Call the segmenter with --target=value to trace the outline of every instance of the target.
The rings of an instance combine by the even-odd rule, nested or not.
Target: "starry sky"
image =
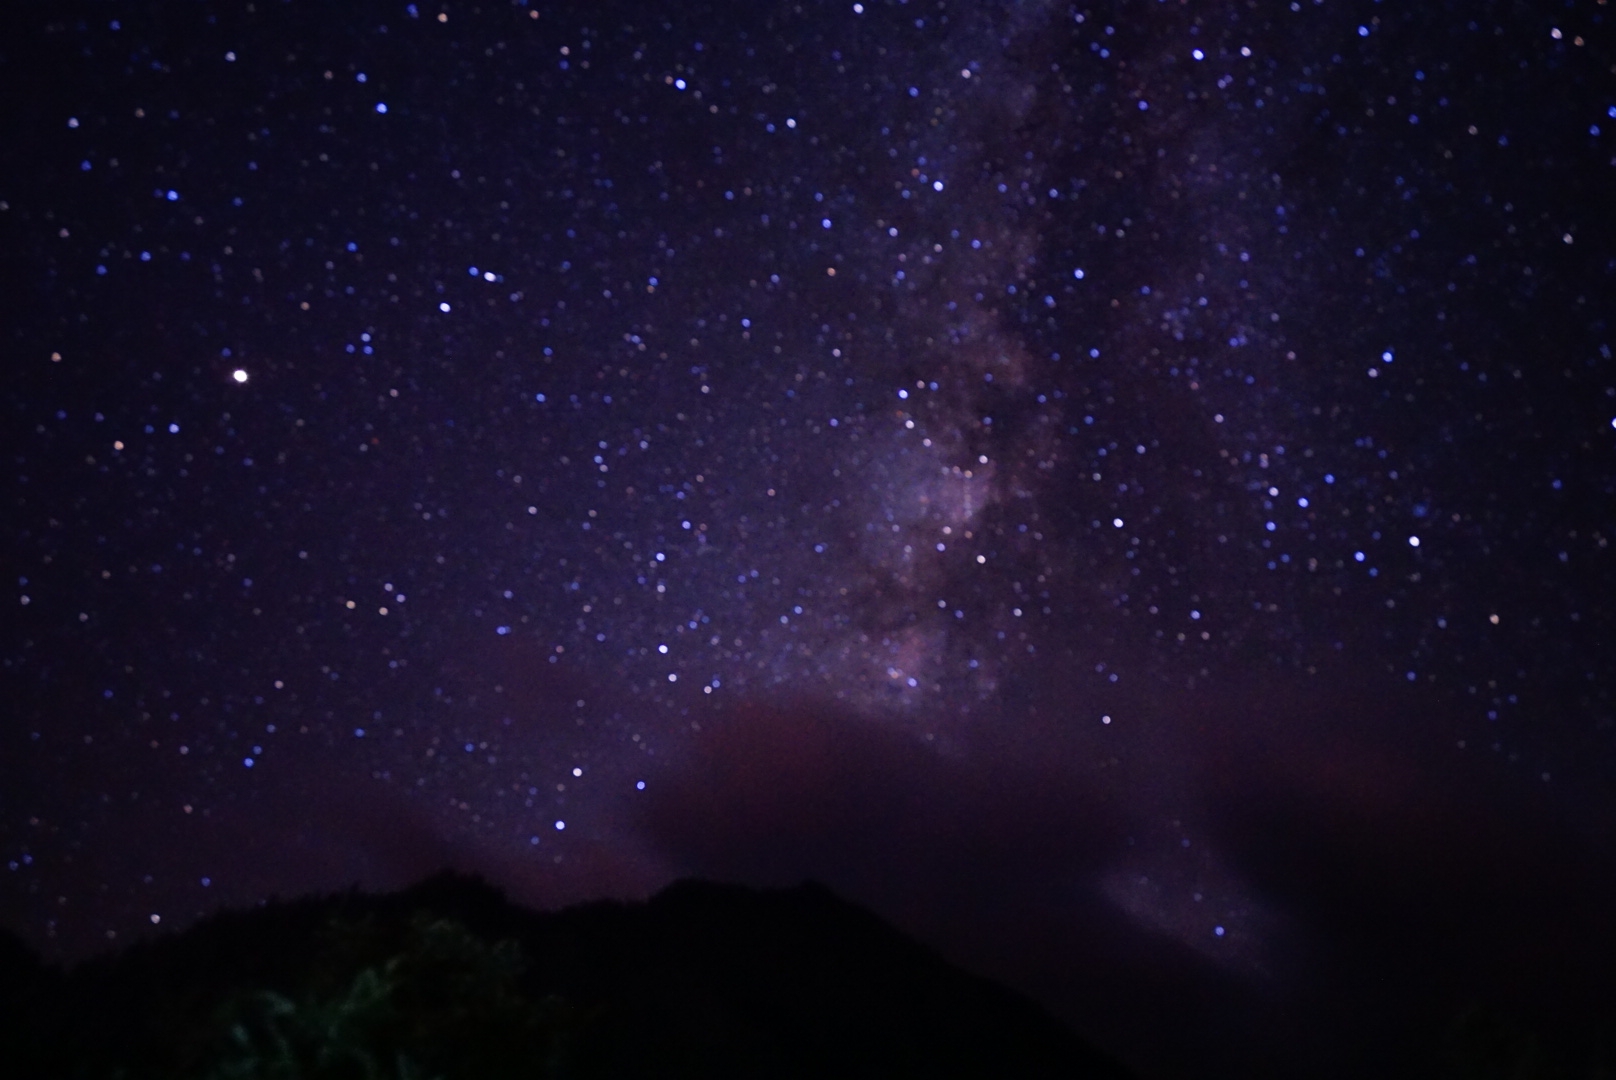
[[[0,248],[5,560],[13,591],[0,640],[0,920],[53,958],[78,958],[273,895],[404,884],[444,864],[479,872],[533,905],[646,895],[682,874],[779,885],[814,876],[968,965],[1018,987],[1148,1075],[1359,1073],[1406,1053],[1472,1006],[1567,1030],[1615,994],[1616,933],[1597,902],[1615,879],[1616,383],[1609,320],[1616,307],[1616,57],[1605,0],[1531,4],[1248,0],[472,3],[26,3],[0,45]]]

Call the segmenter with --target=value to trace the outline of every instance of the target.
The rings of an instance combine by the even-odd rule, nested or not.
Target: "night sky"
[[[11,612],[0,632],[0,921],[54,959],[76,959],[274,895],[404,884],[445,864],[482,873],[526,904],[644,896],[684,874],[772,885],[816,877],[972,968],[1009,982],[1148,1075],[1392,1075],[1474,1007],[1573,1043],[1616,998],[1616,666],[1616,359],[1616,43],[1605,3],[1158,2],[502,3],[118,2],[23,5],[0,42],[0,467]]]

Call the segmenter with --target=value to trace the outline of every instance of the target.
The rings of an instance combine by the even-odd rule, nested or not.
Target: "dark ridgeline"
[[[43,967],[15,938],[0,935],[0,1039],[9,1076],[166,1078],[419,1077],[931,1077],[944,1076],[1122,1078],[1130,1074],[1078,1039],[1029,1000],[951,965],[870,914],[814,884],[770,892],[694,881],[675,883],[644,904],[598,902],[544,915],[524,910],[478,879],[442,874],[400,893],[304,899],[211,917],[178,935],[147,942],[62,973]]]

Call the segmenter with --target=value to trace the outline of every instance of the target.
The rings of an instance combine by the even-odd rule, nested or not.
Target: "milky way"
[[[813,873],[1083,1021],[1159,992],[1161,964],[1264,997],[1344,976],[1358,880],[1390,881],[1437,850],[1473,869],[1530,833],[1595,879],[1610,845],[1613,420],[1612,239],[1604,214],[1616,113],[1604,8],[1575,4],[1554,15],[1385,4],[837,3],[776,5],[252,4],[36,7],[8,50],[0,226],[6,271],[7,547],[17,598],[4,642],[0,913],[51,956],[75,956],[273,893],[401,882],[444,862],[478,869],[533,902],[641,895],[683,872],[782,882]],[[1173,1072],[1219,1038],[1209,1033],[1178,1048],[1117,1036],[1118,1052]],[[1039,951],[1135,981],[1110,1006]],[[1488,869],[1430,887],[1508,891],[1538,872]]]

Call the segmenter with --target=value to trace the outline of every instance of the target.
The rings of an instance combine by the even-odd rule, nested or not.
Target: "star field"
[[[915,0],[749,5],[356,4],[32,5],[4,55],[5,514],[15,597],[2,648],[7,716],[0,733],[0,915],[50,956],[76,956],[274,893],[402,882],[445,861],[472,866],[536,903],[643,893],[684,872],[785,881],[813,872],[1062,1008],[1077,996],[1011,947],[964,945],[971,919],[1107,919],[1262,998],[1326,978],[1331,905],[1284,885],[1286,799],[1322,806],[1389,880],[1404,842],[1451,854],[1538,836],[1588,883],[1609,873],[1616,373],[1609,346],[1616,244],[1602,204],[1616,169],[1616,72],[1603,2],[1531,9],[1343,2],[963,5]],[[1203,1050],[1122,1051],[1169,1074]],[[938,881],[983,900],[929,908],[919,895]],[[1127,948],[1066,951],[1131,971]],[[770,821],[786,855],[743,833]]]

